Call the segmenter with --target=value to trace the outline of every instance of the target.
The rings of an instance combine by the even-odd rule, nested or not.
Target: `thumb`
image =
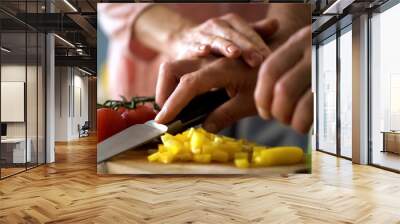
[[[273,19],[268,18],[264,19],[263,19],[256,22],[251,25],[256,32],[265,40],[268,39],[278,31],[279,27],[279,23],[277,19]]]

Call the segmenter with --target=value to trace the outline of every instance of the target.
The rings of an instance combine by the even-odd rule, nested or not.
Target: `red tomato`
[[[153,110],[153,109],[149,107],[144,105],[139,105],[141,106],[138,106],[134,109],[127,109],[123,108],[122,110],[120,107],[119,111],[122,113],[121,115],[125,121],[127,126],[128,127],[135,124],[142,124],[150,120],[155,118],[156,114]]]
[[[97,134],[98,138],[98,142],[100,142],[113,135],[128,127],[127,126],[125,120],[121,117],[121,112],[108,108],[100,108],[102,109],[97,109],[97,126],[98,132]]]

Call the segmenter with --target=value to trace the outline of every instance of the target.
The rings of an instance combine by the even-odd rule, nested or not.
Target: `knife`
[[[202,123],[208,115],[210,113],[219,106],[230,99],[225,89],[218,89],[220,90],[210,91],[194,98],[176,117],[173,121],[165,125],[157,123],[153,120],[151,120],[143,124],[136,124],[108,138],[97,144],[97,163],[102,162],[112,157],[125,151],[142,145],[149,142],[165,133],[176,134],[181,132],[189,128]]]

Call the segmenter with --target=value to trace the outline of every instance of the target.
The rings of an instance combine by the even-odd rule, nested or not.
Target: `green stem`
[[[158,105],[155,102],[155,98],[154,96],[150,97],[132,97],[132,98],[129,102],[124,96],[120,96],[122,100],[108,100],[103,103],[105,104],[97,104],[97,108],[111,108],[115,110],[116,110],[121,107],[123,107],[129,109],[134,109],[139,105],[143,105],[146,103],[152,103],[153,107],[155,110],[159,110],[160,109]]]

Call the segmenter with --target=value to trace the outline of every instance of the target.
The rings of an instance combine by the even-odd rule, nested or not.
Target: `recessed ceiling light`
[[[65,39],[60,36],[56,34],[53,35],[65,43],[73,48],[76,48],[75,45]]]
[[[84,73],[90,76],[94,75],[93,74],[85,70],[78,67],[78,71],[79,70]]]
[[[64,0],[64,3],[68,5],[73,11],[78,12],[78,11],[68,0]]]
[[[354,2],[356,0],[336,0],[322,13],[323,15],[334,14],[342,14],[344,9],[346,8]]]
[[[12,51],[4,47],[1,47],[1,49],[0,47],[1,51],[3,51],[7,53],[10,53]]]

